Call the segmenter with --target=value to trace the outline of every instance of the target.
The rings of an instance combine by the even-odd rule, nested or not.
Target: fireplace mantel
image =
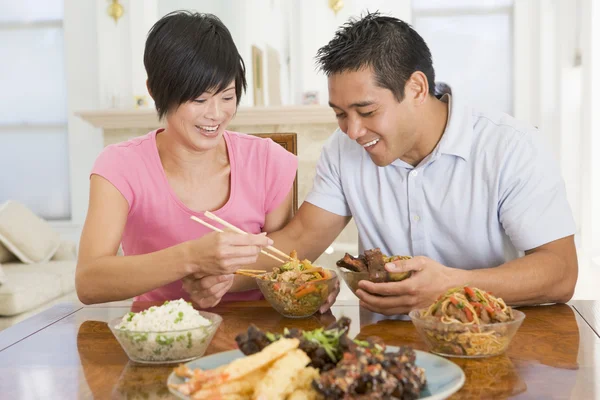
[[[336,124],[334,112],[327,106],[313,105],[315,106],[289,106],[267,107],[240,107],[230,125],[235,126],[295,125]],[[153,129],[160,126],[155,109],[151,108],[142,108],[138,109],[111,109],[80,111],[75,114],[96,127],[106,129],[120,129],[143,128]]]

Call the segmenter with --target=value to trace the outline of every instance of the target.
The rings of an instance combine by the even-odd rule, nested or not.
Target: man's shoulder
[[[489,138],[495,137],[512,140],[529,136],[536,133],[538,131],[536,127],[528,123],[503,112],[497,111],[483,111],[473,110],[473,123],[474,131]]]
[[[495,152],[498,155],[510,153],[518,147],[532,148],[537,146],[540,138],[538,138],[539,134],[537,127],[502,112],[488,111],[478,111],[474,110],[472,115],[473,121],[473,143],[475,152],[479,154],[483,154],[487,151]]]

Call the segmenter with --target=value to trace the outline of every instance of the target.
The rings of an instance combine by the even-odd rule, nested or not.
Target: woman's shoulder
[[[153,151],[156,152],[155,137],[157,131],[152,131],[147,134],[124,141],[108,145],[103,149],[96,159],[91,173],[93,173],[107,177],[108,176],[117,175],[126,176],[132,173],[138,174],[139,170],[147,170],[147,168],[138,168],[142,165],[147,166],[152,164]]]
[[[240,146],[253,148],[258,150],[262,150],[267,149],[269,145],[272,140],[251,134],[247,134],[233,131],[226,131],[226,133],[231,142],[237,146],[235,147],[240,147]]]
[[[270,138],[265,138],[249,134],[227,131],[228,139],[234,149],[234,158],[238,161],[241,159],[247,161],[252,161],[263,160],[262,166],[266,160],[268,165],[273,162],[272,159],[281,160],[283,163],[297,157],[279,144],[275,142]]]
[[[158,130],[154,130],[144,135],[135,137],[124,141],[108,145],[103,149],[103,153],[126,154],[141,154],[148,153],[155,148],[155,138]]]

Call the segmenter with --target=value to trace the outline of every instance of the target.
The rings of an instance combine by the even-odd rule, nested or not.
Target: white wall
[[[98,15],[97,4],[78,0],[65,0],[64,10],[65,56],[67,83],[68,138],[72,215],[72,224],[75,231],[79,230],[85,218],[89,189],[88,178],[93,162],[103,145],[101,132],[74,115],[75,112],[84,109],[93,109],[101,107],[99,81],[101,64],[99,64],[99,52]],[[97,3],[105,6],[105,2],[97,1]]]
[[[88,175],[94,160],[102,148],[100,132],[73,115],[74,111],[115,106],[128,108],[133,106],[133,96],[145,91],[145,74],[142,61],[143,47],[147,31],[159,17],[175,9],[194,9],[198,11],[216,13],[229,28],[247,65],[249,89],[241,105],[252,105],[252,76],[251,47],[254,43],[265,51],[267,44],[277,49],[281,56],[281,85],[284,103],[300,104],[304,91],[317,90],[321,104],[327,104],[327,79],[315,70],[314,58],[318,49],[331,39],[336,29],[351,16],[358,16],[365,11],[379,10],[411,22],[411,0],[391,1],[346,0],[343,8],[336,16],[324,0],[256,0],[250,1],[220,0],[121,0],[126,14],[116,23],[106,15],[107,2],[103,0],[87,1],[65,0],[65,26],[68,99],[69,158],[73,225],[81,227],[87,210],[88,190]],[[600,178],[599,139],[592,134],[600,128],[600,118],[593,111],[598,109],[599,77],[592,71],[600,70],[600,31],[592,18],[600,18],[600,4],[592,0],[581,0],[581,23],[577,22],[576,3],[569,0],[515,1],[514,14],[514,115],[540,127],[560,161],[570,201],[580,229],[579,242],[591,255],[600,255]],[[577,26],[581,26],[582,67],[574,65]]]
[[[295,104],[301,104],[304,91],[317,91],[320,105],[328,105],[327,79],[324,75],[316,71],[315,62],[315,57],[319,48],[327,44],[333,37],[337,29],[351,17],[357,17],[368,11],[379,11],[383,14],[391,15],[411,23],[411,11],[410,0],[387,1],[383,0],[344,0],[344,6],[336,15],[328,6],[328,2],[323,0],[292,0],[291,10],[293,17],[291,28],[291,53],[293,61],[292,69],[291,91],[292,99]]]
[[[600,108],[600,99],[598,95],[600,91],[600,27],[597,22],[600,18],[600,2],[593,0],[582,0],[583,9],[582,16],[582,52],[583,70],[582,89],[583,93],[582,108],[582,126],[584,134],[581,144],[581,184],[582,188],[580,205],[581,209],[583,247],[588,251],[590,256],[596,258],[596,266],[600,267],[600,207],[600,116],[598,112]]]

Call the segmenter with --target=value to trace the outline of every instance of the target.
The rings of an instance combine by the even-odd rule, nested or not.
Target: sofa
[[[76,247],[75,243],[61,239],[60,235],[54,230],[49,223],[36,215],[23,204],[13,201],[8,201],[0,206],[0,316],[13,316],[31,310],[52,300],[74,291],[75,287]]]

